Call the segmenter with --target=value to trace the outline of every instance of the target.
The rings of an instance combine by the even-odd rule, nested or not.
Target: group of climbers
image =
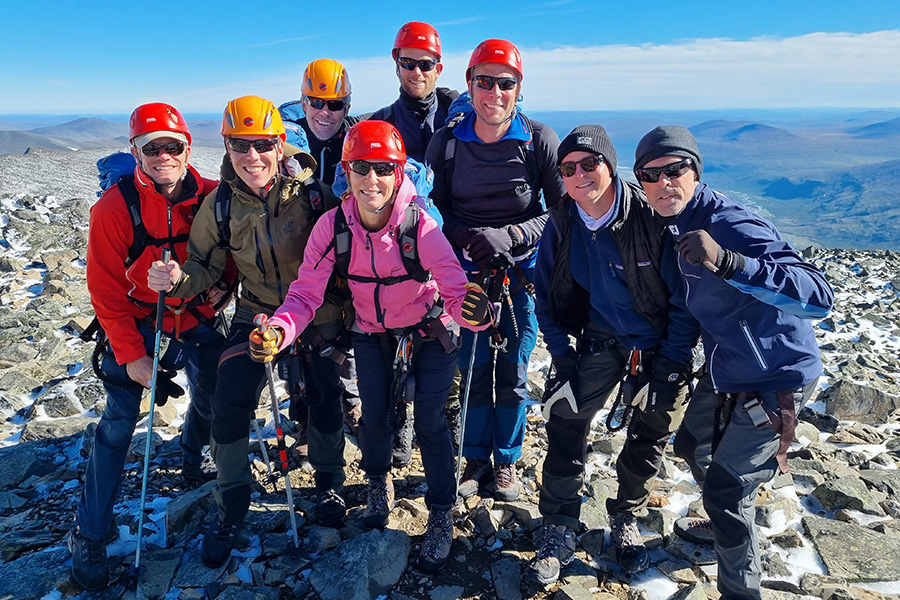
[[[644,515],[667,441],[685,420],[675,444],[702,485],[710,522],[680,521],[678,534],[715,543],[723,598],[760,598],[759,559],[751,512],[756,489],[783,467],[786,436],[822,369],[808,319],[827,314],[834,297],[824,277],[783,242],[772,224],[699,182],[703,161],[691,132],[671,125],[654,129],[639,143],[633,169],[640,186],[618,176],[616,150],[603,127],[583,124],[560,141],[553,130],[519,111],[524,71],[520,50],[508,40],[486,39],[473,50],[466,71],[466,94],[435,86],[442,71],[441,38],[430,24],[410,21],[397,32],[392,52],[401,93],[396,101],[370,115],[349,117],[351,89],[347,70],[334,59],[314,59],[304,70],[300,100],[279,106],[253,95],[228,102],[221,127],[225,150],[219,183],[202,179],[189,164],[191,136],[180,112],[163,103],[141,105],[131,117],[130,142],[137,167],[104,194],[91,211],[87,281],[105,344],[99,368],[108,404],[96,432],[71,543],[74,579],[88,590],[102,589],[109,582],[105,544],[128,447],[139,416],[141,392],[153,382],[152,335],[157,326],[184,355],[167,373],[184,365],[192,394],[181,437],[185,480],[215,479],[216,520],[203,533],[201,559],[210,568],[226,563],[249,510],[252,478],[248,453],[250,428],[270,364],[281,362],[300,374],[303,389],[288,377],[292,416],[305,424],[310,465],[315,469],[316,520],[330,527],[344,522],[344,421],[357,427],[368,491],[363,524],[385,528],[394,503],[391,467],[408,462],[414,432],[425,471],[429,517],[416,565],[429,574],[444,568],[450,557],[455,499],[480,493],[515,501],[523,491],[516,472],[525,432],[529,361],[540,328],[553,360],[544,400],[548,443],[538,506],[543,517],[529,571],[544,584],[555,582],[576,549],[588,432],[594,417],[618,387],[611,410],[629,432],[615,465],[620,489],[607,503],[617,558],[627,572],[643,571],[650,562],[636,519]],[[430,198],[424,198],[405,168],[424,161],[434,177]],[[707,364],[691,400],[692,351],[702,335]],[[217,311],[232,293],[236,304],[225,338],[219,333]],[[458,395],[466,400],[461,439],[448,415]],[[209,443],[215,473],[200,468],[202,447]],[[155,324],[152,312],[159,294],[165,296],[165,319]],[[467,462],[457,489],[454,444]],[[137,222],[147,231],[136,258]],[[442,225],[426,209],[431,200],[439,211]],[[338,199],[330,187],[347,186]]]

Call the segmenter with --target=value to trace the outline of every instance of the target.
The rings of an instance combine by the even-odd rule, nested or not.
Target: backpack
[[[419,217],[421,208],[414,201],[407,206],[404,218],[397,230],[396,238],[401,254],[402,261],[407,273],[403,275],[383,278],[354,275],[349,273],[349,266],[352,247],[352,234],[342,207],[337,207],[334,224],[334,238],[326,250],[326,254],[333,246],[335,254],[335,273],[343,279],[385,285],[391,285],[412,279],[423,283],[431,280],[431,273],[423,268],[420,262],[417,247]]]
[[[122,176],[132,174],[137,165],[135,158],[130,152],[123,152],[119,151],[102,158],[97,161],[98,175],[100,190],[96,193],[99,198],[105,191],[117,183]]]
[[[152,246],[161,247],[165,245],[186,242],[190,234],[184,233],[180,235],[157,238],[151,237],[142,221],[140,197],[134,182],[133,174],[121,176],[116,183],[124,200],[131,222],[133,230],[133,239],[129,248],[125,266],[128,267],[138,259],[147,247]]]

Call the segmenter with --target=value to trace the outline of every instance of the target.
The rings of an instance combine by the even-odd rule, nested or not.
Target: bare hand
[[[148,287],[152,290],[158,292],[167,292],[171,290],[181,277],[181,271],[178,263],[170,260],[167,264],[157,261],[153,262],[148,272]]]
[[[149,389],[152,383],[153,367],[153,359],[148,356],[144,356],[133,361],[126,363],[126,370],[128,375],[132,380]]]

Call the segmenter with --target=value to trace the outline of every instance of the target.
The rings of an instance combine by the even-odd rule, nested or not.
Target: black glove
[[[478,284],[470,282],[465,285],[466,293],[461,308],[461,312],[464,320],[470,325],[478,327],[489,322],[491,318],[488,308],[490,300],[482,288]]]
[[[157,406],[164,406],[168,401],[170,397],[178,398],[184,395],[185,391],[182,387],[173,381],[177,373],[176,371],[162,370],[157,372],[156,387],[154,402]]]
[[[679,393],[686,384],[689,365],[685,363],[677,363],[658,353],[653,360],[646,403],[643,408],[644,412],[666,411],[674,407]]]
[[[690,263],[696,265],[702,265],[719,277],[729,279],[740,268],[744,267],[744,261],[742,255],[723,248],[704,230],[694,230],[683,235],[678,241],[677,251]]]
[[[514,241],[507,227],[502,228],[487,228],[471,237],[466,249],[472,261],[482,267],[487,265],[491,259],[503,253],[509,253],[514,244]]]
[[[545,390],[541,400],[543,404],[556,390],[567,382],[573,380],[577,373],[579,358],[578,353],[570,346],[564,355],[550,357],[553,373],[547,381],[545,385]]]

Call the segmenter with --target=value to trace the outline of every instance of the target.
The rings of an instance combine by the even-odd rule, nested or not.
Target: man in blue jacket
[[[541,240],[535,280],[537,318],[552,358],[554,375],[548,384],[549,392],[568,384],[573,391],[571,400],[544,398],[548,442],[539,504],[544,523],[535,537],[537,552],[530,571],[545,585],[557,580],[561,566],[572,560],[579,522],[587,438],[593,420],[619,382],[623,391],[616,401],[631,406],[635,393],[647,386],[645,402],[632,418],[628,436],[616,462],[618,493],[606,502],[619,564],[629,573],[645,569],[650,562],[635,517],[646,515],[651,488],[662,462],[665,445],[680,423],[685,409],[689,363],[700,327],[687,310],[673,242],[649,206],[640,187],[616,175],[617,153],[605,130],[599,125],[585,125],[575,128],[558,146],[559,167],[568,195],[552,209]],[[576,339],[576,348],[570,346],[569,335]]]
[[[697,482],[703,486],[703,501],[710,520],[682,519],[676,523],[676,533],[694,541],[713,540],[718,562],[718,589],[723,600],[761,599],[761,576],[758,541],[754,525],[754,506],[759,486],[773,478],[777,470],[787,472],[786,451],[792,441],[797,412],[811,396],[823,367],[810,319],[826,317],[833,304],[833,292],[822,273],[799,256],[771,224],[747,208],[700,182],[704,162],[692,133],[681,126],[659,126],[644,136],[636,148],[634,172],[650,203],[678,241],[679,267],[685,284],[687,307],[700,323],[706,360],[706,374],[702,377],[675,442],[675,452],[687,461]]]

